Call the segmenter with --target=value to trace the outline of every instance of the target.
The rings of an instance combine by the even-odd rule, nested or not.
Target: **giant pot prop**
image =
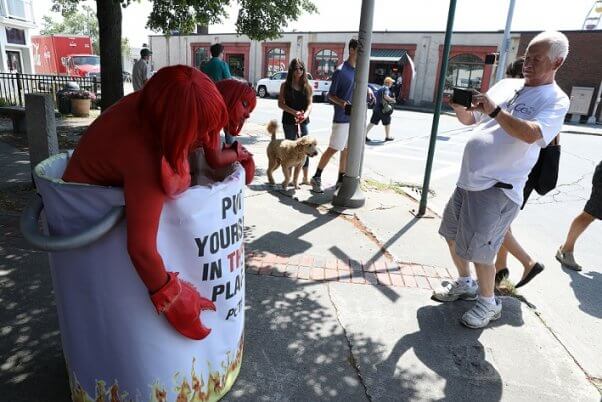
[[[35,168],[34,176],[41,199],[34,200],[24,211],[21,224],[24,235],[33,245],[50,252],[50,264],[64,352],[74,402],[98,400],[100,394],[117,396],[121,401],[176,401],[185,400],[216,401],[228,391],[239,373],[243,350],[244,296],[243,207],[244,169],[237,163],[224,181],[193,186],[177,198],[164,203],[157,240],[158,249],[170,270],[179,271],[181,278],[192,283],[204,297],[211,298],[217,310],[202,312],[202,322],[213,331],[203,341],[196,341],[183,337],[168,324],[164,316],[157,314],[126,250],[126,223],[123,219],[123,194],[120,188],[65,183],[60,179],[68,161],[68,154],[59,154],[42,162]],[[47,236],[37,234],[37,221],[43,208]]]

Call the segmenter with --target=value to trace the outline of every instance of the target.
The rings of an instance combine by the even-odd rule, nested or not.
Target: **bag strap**
[[[560,134],[559,134],[551,141],[550,145],[559,145],[560,143]]]

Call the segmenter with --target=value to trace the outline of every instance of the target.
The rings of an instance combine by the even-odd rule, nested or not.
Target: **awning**
[[[370,61],[393,62],[401,62],[407,53],[406,50],[400,49],[371,49]]]

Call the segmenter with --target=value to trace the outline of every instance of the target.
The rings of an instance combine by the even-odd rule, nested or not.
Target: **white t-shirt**
[[[531,144],[508,135],[501,127],[497,121],[482,113],[474,112],[477,125],[465,146],[460,175],[456,186],[469,191],[481,191],[492,187],[498,182],[511,184],[513,189],[503,189],[506,195],[519,206],[523,201],[523,191],[528,175],[538,159],[540,148],[546,147],[560,131],[569,107],[569,98],[556,83],[532,87],[524,87],[524,79],[504,79],[493,86],[487,93],[493,101],[504,110],[511,112],[512,116],[537,123],[541,130],[543,138]]]
[[[145,83],[149,78],[149,74],[150,70],[148,61],[142,58],[134,64],[132,75],[132,83],[134,91],[141,90]]]

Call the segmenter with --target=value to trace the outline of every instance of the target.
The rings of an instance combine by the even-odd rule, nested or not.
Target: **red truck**
[[[92,43],[90,37],[84,36],[50,35],[44,36],[32,36],[31,40],[33,49],[34,61],[34,66],[36,74],[68,75],[70,76],[91,77],[96,76],[100,81],[100,57],[92,53]]]

